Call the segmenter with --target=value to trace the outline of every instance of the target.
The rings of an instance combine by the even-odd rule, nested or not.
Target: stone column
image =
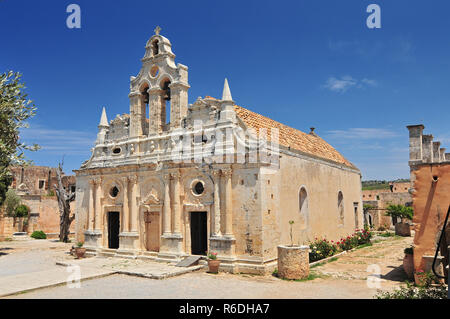
[[[219,188],[220,180],[220,171],[215,169],[212,173],[214,177],[214,229],[213,236],[221,236],[220,213],[220,186]]]
[[[145,105],[143,99],[143,95],[139,92],[133,92],[129,94],[130,102],[130,137],[140,136],[144,134],[145,116]]]
[[[129,229],[129,209],[128,190],[128,177],[124,177],[122,178],[123,186],[123,219],[122,232],[127,232]]]
[[[181,174],[179,172],[175,172],[170,175],[173,179],[174,183],[173,193],[174,191],[173,198],[173,233],[178,235],[181,234],[181,216],[180,195],[180,178]]]
[[[170,175],[166,173],[163,177],[165,182],[164,189],[164,208],[163,213],[164,219],[163,224],[164,222],[164,228],[163,235],[167,235],[171,233],[171,219],[170,198]]]
[[[154,135],[159,133],[163,131],[163,126],[164,128],[166,118],[165,115],[165,102],[163,96],[164,91],[159,88],[153,88],[148,90],[149,96],[149,135]]]
[[[94,226],[94,230],[98,232],[101,232],[101,213],[102,209],[101,205],[102,193],[102,178],[98,178],[95,182],[97,186],[95,196],[95,215]]]
[[[233,237],[233,233],[232,224],[233,218],[232,214],[233,210],[232,203],[232,185],[231,183],[232,169],[222,169],[223,176],[225,177],[225,184],[226,182],[225,191],[225,204],[226,214],[225,233],[224,235],[228,237]]]
[[[135,175],[130,178],[130,181],[132,185],[131,206],[130,230],[132,232],[137,232],[138,224],[138,211],[139,207],[138,206],[137,199],[139,196],[139,188],[138,177],[139,176]]]
[[[171,109],[170,120],[171,128],[181,128],[182,120],[187,116],[188,104],[188,90],[190,86],[186,83],[180,82],[175,82],[169,85],[171,92]]]
[[[89,191],[89,200],[88,219],[88,230],[93,231],[94,229],[95,209],[94,195],[95,181],[96,180],[92,179],[88,181],[90,186]]]

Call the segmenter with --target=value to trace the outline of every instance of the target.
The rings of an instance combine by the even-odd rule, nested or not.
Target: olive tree
[[[12,165],[25,165],[31,163],[25,159],[24,150],[34,151],[39,149],[39,145],[27,145],[21,141],[19,137],[20,129],[28,127],[26,120],[34,116],[36,108],[32,101],[28,99],[28,95],[24,93],[25,85],[21,80],[22,75],[17,72],[10,71],[0,74],[0,204],[4,201],[6,192],[12,180],[8,167]]]

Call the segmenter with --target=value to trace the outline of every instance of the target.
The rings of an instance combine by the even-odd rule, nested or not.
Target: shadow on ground
[[[7,247],[2,247],[4,248],[0,248],[0,256],[7,255],[9,254],[4,252],[4,251],[13,250],[13,248]]]
[[[381,275],[381,278],[387,280],[401,282],[408,280],[407,274],[405,272],[403,268],[403,266],[393,267],[395,266],[388,266],[388,268],[392,268],[392,270],[386,274],[385,275]]]

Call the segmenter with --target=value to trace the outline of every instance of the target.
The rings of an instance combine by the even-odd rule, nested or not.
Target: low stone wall
[[[2,217],[0,217],[0,238],[4,239],[5,238],[11,238],[14,232],[21,232],[25,230],[24,222],[24,218]]]

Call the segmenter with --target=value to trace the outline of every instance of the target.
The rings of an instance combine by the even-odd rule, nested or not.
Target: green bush
[[[447,299],[447,287],[443,284],[439,283],[431,272],[427,273],[423,272],[424,279],[422,285],[416,285],[406,282],[406,287],[402,287],[391,292],[381,292],[376,295],[375,298],[380,299]]]
[[[15,210],[19,205],[21,201],[20,197],[17,195],[15,191],[11,188],[6,192],[4,204],[5,206],[6,215],[10,217],[16,216],[15,215]]]
[[[354,235],[355,236],[356,236],[358,241],[358,245],[361,245],[369,243],[372,237],[372,233],[370,230],[364,229],[360,229],[362,230],[357,229]]]
[[[32,238],[39,239],[45,239],[47,238],[46,234],[42,231],[34,231],[31,235]]]
[[[30,211],[29,207],[23,204],[17,206],[15,210],[15,217],[24,217],[28,216],[29,211]]]
[[[413,218],[413,210],[411,207],[407,207],[403,205],[389,205],[386,209],[386,216],[395,217],[403,219],[412,220]]]
[[[315,238],[315,240],[309,244],[311,250],[309,254],[309,261],[312,262],[326,258],[335,254],[336,254],[338,250],[338,246],[332,241],[328,241],[327,239]]]
[[[379,236],[384,237],[394,237],[395,235],[395,233],[389,231],[385,231],[384,233],[379,234]]]

